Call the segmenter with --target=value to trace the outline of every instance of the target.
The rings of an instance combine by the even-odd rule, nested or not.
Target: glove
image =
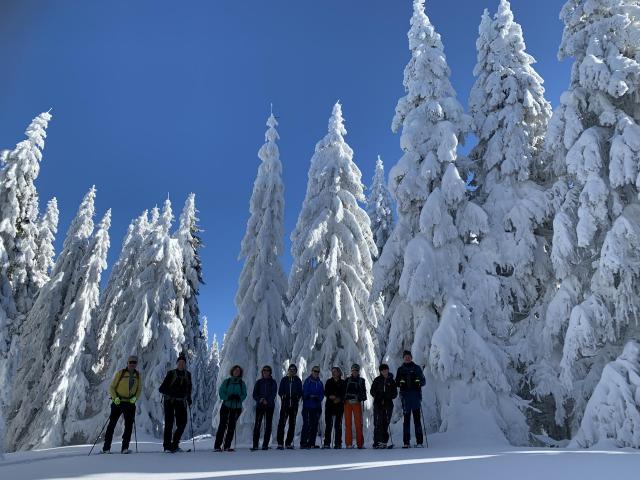
[[[117,406],[119,406],[121,402],[121,399],[118,397],[116,397],[113,401],[113,403]]]
[[[135,404],[137,400],[137,398],[135,395],[129,399],[129,401],[131,404]]]

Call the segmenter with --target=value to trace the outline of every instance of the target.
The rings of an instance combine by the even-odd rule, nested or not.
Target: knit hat
[[[178,363],[181,360],[185,361],[186,364],[186,357],[184,353],[185,352],[181,352],[178,357],[177,360]]]
[[[403,353],[403,357],[408,355],[408,356],[412,357],[412,355],[410,351],[409,350],[405,350]]]
[[[379,366],[379,371],[382,372],[384,370],[389,370],[389,366],[387,364],[383,363]]]
[[[297,366],[295,364],[291,363],[288,368],[288,369],[292,369],[296,371],[297,371]]]
[[[136,362],[137,364],[138,358],[136,355],[130,355],[128,358],[128,362]]]
[[[360,368],[359,364],[356,363],[352,364],[351,369],[352,370],[354,370],[359,371],[360,369]]]

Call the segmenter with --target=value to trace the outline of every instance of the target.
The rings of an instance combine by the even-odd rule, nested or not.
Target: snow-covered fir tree
[[[213,401],[217,393],[214,391],[216,384],[209,370],[209,363],[211,354],[208,339],[208,325],[207,318],[203,316],[201,332],[196,344],[196,350],[192,357],[190,366],[188,367],[192,374],[193,392],[193,403],[191,407],[193,418],[193,423],[196,434],[202,434],[211,433]]]
[[[245,381],[250,389],[264,365],[271,365],[276,379],[281,376],[287,348],[284,337],[285,319],[284,303],[286,292],[286,279],[279,259],[283,253],[284,225],[284,189],[282,181],[282,169],[277,142],[279,138],[276,128],[278,124],[272,113],[266,122],[265,142],[258,152],[260,163],[250,202],[250,216],[242,243],[239,258],[245,260],[235,299],[237,314],[227,332],[222,353],[220,368],[222,372],[217,381],[220,385],[234,364],[243,365]],[[249,433],[254,423],[254,411],[251,407],[239,419],[239,435]]]
[[[569,90],[565,92],[549,126],[548,142],[555,155],[554,164],[557,174],[566,175],[571,188],[560,211],[555,215],[552,258],[559,285],[558,291],[547,312],[545,331],[547,344],[562,352],[560,375],[567,397],[558,399],[558,421],[563,421],[565,405],[573,434],[577,431],[588,400],[592,395],[605,365],[618,356],[627,340],[640,338],[638,315],[640,311],[640,271],[637,266],[640,261],[640,207],[638,200],[640,181],[638,159],[640,155],[640,98],[637,93],[640,86],[640,16],[636,0],[569,0],[560,13],[565,25],[559,58],[574,57]]]
[[[588,447],[598,444],[611,444],[611,446],[640,448],[640,344],[633,340],[626,344],[621,355],[614,361],[605,366],[600,380],[587,404],[580,428],[570,445],[574,447]]]
[[[109,355],[104,359],[101,371],[102,383],[95,398],[96,403],[92,409],[96,412],[108,411],[108,399],[105,393],[115,372],[125,366],[127,357],[133,353],[139,357],[138,367],[142,376],[142,394],[136,405],[138,410],[137,423],[138,430],[157,436],[161,434],[164,418],[160,395],[158,389],[167,371],[175,367],[178,354],[186,349],[187,337],[190,331],[184,319],[180,317],[181,307],[185,304],[189,289],[183,273],[183,253],[179,241],[170,234],[173,217],[170,200],[166,199],[161,215],[154,208],[150,224],[143,227],[150,230],[142,237],[127,293],[117,299],[112,298],[109,330],[115,333],[103,339],[103,345],[109,345]],[[127,240],[134,241],[137,234],[132,233]],[[93,422],[99,423],[101,416],[97,415]],[[124,263],[118,267],[123,270],[127,268]],[[100,333],[106,331],[101,324]],[[143,219],[140,223],[142,227],[146,223]]]
[[[401,361],[403,350],[412,348],[415,332],[422,320],[414,317],[412,308],[403,296],[398,293],[407,244],[418,233],[420,213],[435,180],[442,176],[440,157],[450,155],[458,143],[457,131],[448,127],[451,122],[463,124],[463,110],[448,79],[449,69],[446,63],[440,38],[424,11],[424,0],[415,0],[413,4],[413,14],[408,35],[411,58],[404,71],[404,84],[406,95],[398,101],[392,127],[393,132],[402,130],[400,144],[403,155],[389,173],[389,187],[396,204],[398,217],[394,229],[374,267],[375,280],[372,291],[372,299],[384,293],[386,322],[390,324],[387,346],[385,356],[393,370]],[[417,363],[426,365],[427,349],[418,354]]]
[[[371,228],[379,256],[382,251],[393,230],[393,218],[391,197],[386,184],[384,169],[384,165],[382,159],[378,156],[374,175],[367,199],[367,210],[371,223]],[[378,346],[378,351],[381,353],[385,351],[390,327],[389,317],[385,315],[379,315],[376,339]],[[387,284],[387,288],[381,292],[382,299],[385,309],[388,309],[387,299],[392,300],[395,293],[395,285]]]
[[[220,369],[220,349],[216,335],[214,334],[213,340],[209,350],[209,355],[207,367],[207,377],[211,386],[212,396],[210,399],[210,408],[211,412],[209,415],[210,425],[204,425],[202,428],[207,430],[217,428],[217,424],[213,424],[214,419],[212,412],[217,409],[218,395],[217,387]]]
[[[28,414],[25,433],[19,435],[20,443],[16,446],[24,449],[45,448],[90,441],[90,436],[95,433],[93,428],[86,428],[84,420],[92,416],[90,383],[93,373],[91,369],[97,352],[95,330],[96,311],[99,303],[101,274],[106,267],[107,255],[110,243],[108,231],[111,220],[111,212],[107,211],[91,241],[82,260],[75,266],[59,320],[55,328],[54,336],[46,363],[38,382],[22,402],[20,412]]]
[[[367,212],[371,221],[371,228],[376,246],[379,252],[381,252],[393,229],[393,218],[391,198],[386,183],[384,169],[384,165],[382,160],[379,155],[376,162],[375,172],[366,202],[367,206]]]
[[[539,344],[544,324],[542,316],[548,286],[552,285],[553,272],[550,258],[551,222],[554,208],[566,190],[561,182],[548,190],[544,184],[547,179],[542,167],[542,146],[552,109],[544,97],[543,81],[532,66],[535,61],[526,51],[521,26],[516,23],[508,1],[502,0],[493,19],[486,10],[481,21],[477,43],[478,60],[473,73],[477,78],[471,92],[469,104],[478,143],[471,153],[479,185],[474,198],[481,204],[489,219],[489,230],[479,243],[473,243],[466,248],[469,261],[469,303],[472,307],[472,319],[479,333],[494,349],[499,366],[515,390],[524,385],[540,396],[554,393],[557,389],[548,390],[551,384],[542,377],[549,371],[543,368],[548,360],[547,351]],[[527,383],[518,372],[522,364],[531,366]],[[509,345],[514,327],[520,330],[513,347]],[[535,388],[539,383],[541,387],[539,393]]]
[[[38,196],[34,183],[39,173],[47,126],[52,117],[47,111],[37,116],[30,124],[25,132],[27,139],[17,144],[4,160],[4,165],[0,173],[0,238],[7,256],[8,267],[6,273],[11,283],[17,313],[22,320],[32,307],[34,298],[38,290],[36,257],[38,248]],[[19,323],[16,328],[20,328]]]
[[[63,326],[64,316],[74,303],[76,290],[76,272],[80,271],[84,259],[90,245],[90,240],[94,227],[93,219],[94,213],[95,187],[92,187],[83,199],[77,213],[70,226],[60,254],[57,259],[49,280],[42,288],[33,307],[25,320],[21,331],[18,366],[11,389],[12,397],[11,414],[8,419],[7,443],[15,448],[30,444],[29,429],[35,412],[44,402],[45,391],[38,388],[42,379],[56,374],[46,370],[57,340],[56,331]]]
[[[329,372],[332,366],[340,366],[346,372],[354,362],[360,364],[362,375],[369,386],[376,372],[377,354],[373,339],[378,317],[382,314],[383,307],[380,299],[370,304],[369,297],[372,281],[372,259],[377,255],[368,215],[357,203],[364,200],[361,172],[352,160],[353,152],[344,139],[346,132],[340,103],[336,103],[329,121],[327,135],[317,143],[308,174],[307,191],[295,229],[291,235],[293,264],[289,281],[289,304],[287,315],[294,338],[292,361],[298,364],[301,375],[306,376],[313,365],[319,365],[322,372]]]
[[[39,290],[49,279],[49,275],[54,265],[55,249],[54,244],[58,226],[59,214],[56,197],[54,197],[47,203],[47,207],[37,226],[37,246],[35,262],[36,262],[35,272],[35,282]]]

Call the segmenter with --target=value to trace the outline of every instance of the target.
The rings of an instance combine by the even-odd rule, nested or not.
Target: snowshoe
[[[394,445],[393,444],[389,444],[388,446],[387,444],[385,448],[388,449],[393,449],[394,447]]]
[[[222,448],[217,447],[219,448],[214,448],[214,452],[219,453],[223,452]]]
[[[263,446],[261,449],[264,451],[268,450],[271,448],[267,446]]]
[[[310,448],[315,449],[320,449],[320,446],[318,445],[314,445]]]
[[[361,449],[365,449],[367,448],[363,445],[364,446],[358,446],[357,449],[363,450]]]
[[[322,449],[329,449],[331,448],[330,445],[324,445],[323,444]]]
[[[419,444],[414,445],[414,448],[425,448],[425,446],[421,443]]]
[[[334,449],[342,449],[342,446],[340,445],[336,445],[335,444]]]
[[[348,445],[347,444],[346,449],[352,449],[354,448],[353,445]]]
[[[277,448],[277,450],[284,450],[284,446],[282,445],[278,445]]]
[[[127,448],[128,449],[123,449],[121,450],[121,454],[131,454],[132,452],[131,450]]]
[[[412,447],[408,444],[404,444],[402,448],[405,449],[411,448]]]
[[[258,451],[259,449],[258,447],[254,446],[255,447],[251,447],[250,450],[251,452]]]
[[[102,450],[101,453],[104,454],[111,454],[111,451],[109,450]]]
[[[235,449],[233,448],[225,448],[225,450],[223,451],[228,452],[235,452]]]
[[[288,445],[287,444],[286,449],[290,450],[294,450],[296,448],[292,445]]]
[[[172,453],[176,452],[174,450],[165,448],[164,451],[164,453]]]

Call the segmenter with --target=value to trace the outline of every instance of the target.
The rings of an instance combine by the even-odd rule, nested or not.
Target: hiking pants
[[[122,414],[124,417],[124,432],[122,438],[122,443],[121,450],[128,449],[130,442],[135,416],[135,405],[130,403],[127,401],[122,401],[119,405],[111,404],[111,411],[108,424],[105,435],[103,450],[110,450],[113,436],[115,428],[120,417]]]
[[[342,446],[342,419],[344,412],[344,407],[343,403],[334,404],[328,399],[325,408],[325,422],[324,445],[327,446],[331,446],[332,430],[334,430],[334,446]]]
[[[348,400],[345,404],[345,442],[347,447],[352,446],[353,440],[352,423],[355,423],[356,437],[356,443],[359,449],[360,448],[364,447],[362,402],[354,403],[349,403]]]
[[[185,400],[171,399],[165,399],[164,404],[164,434],[163,445],[164,449],[171,450],[178,449],[180,441],[187,424],[187,408]],[[176,430],[172,435],[175,418]]]
[[[410,444],[411,437],[410,432],[410,423],[411,415],[413,415],[415,434],[416,438],[416,442],[419,446],[423,444],[423,433],[421,421],[421,412],[420,408],[412,410],[404,410],[403,435],[403,441],[405,445]]]
[[[259,443],[261,426],[263,418],[265,419],[265,429],[263,443],[263,448],[268,447],[271,438],[274,407],[270,407],[262,405],[256,407],[255,423],[253,433],[253,448],[258,448]]]
[[[296,419],[298,411],[298,402],[293,406],[286,406],[285,401],[283,401],[280,411],[277,432],[277,442],[279,446],[283,445],[292,446],[295,433]],[[288,428],[285,445],[285,427],[288,421]]]
[[[220,418],[215,441],[214,448],[217,449],[221,448],[224,438],[224,449],[230,449],[235,434],[236,424],[239,417],[242,411],[240,408],[236,409],[229,408],[223,404],[220,410]]]
[[[378,405],[374,404],[374,445],[380,443],[385,444],[389,444],[389,426],[393,410],[393,403],[391,402],[385,405]]]
[[[302,412],[303,424],[301,436],[301,448],[314,447],[318,431],[319,421],[322,412],[322,408],[303,408]]]

